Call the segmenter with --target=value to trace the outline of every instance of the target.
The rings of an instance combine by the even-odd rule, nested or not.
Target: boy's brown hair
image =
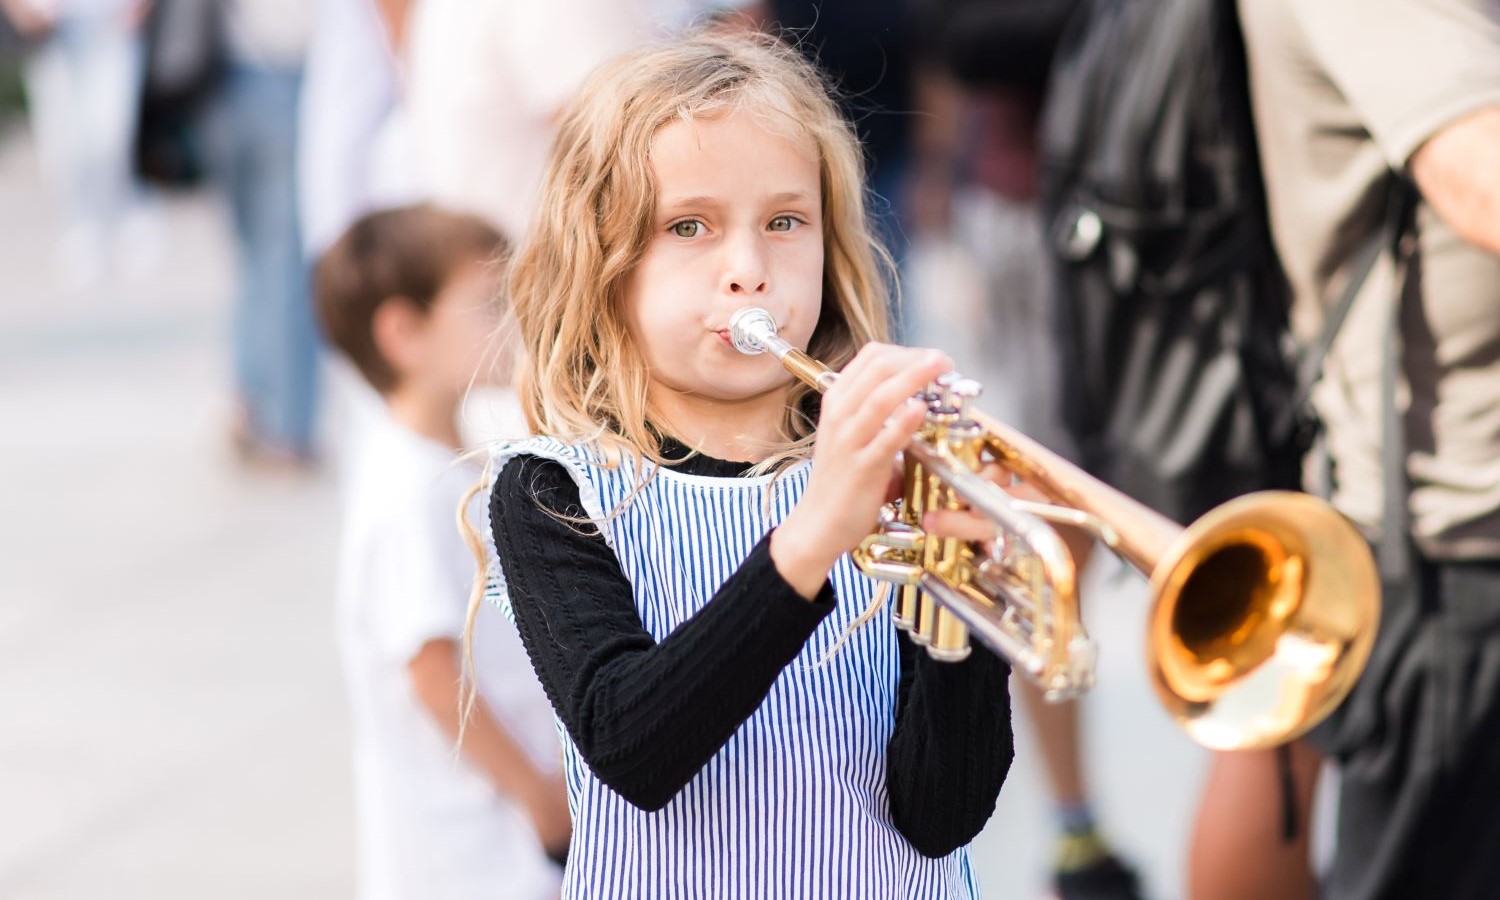
[[[384,394],[397,386],[397,374],[378,350],[373,333],[373,323],[378,306],[390,298],[404,298],[423,310],[429,309],[442,289],[467,266],[488,261],[500,264],[509,247],[501,234],[479,218],[422,204],[373,212],[357,220],[319,260],[314,275],[315,304],[320,324],[329,342],[344,354],[376,390]]]

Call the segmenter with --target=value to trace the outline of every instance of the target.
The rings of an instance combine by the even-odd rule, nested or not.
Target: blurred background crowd
[[[341,463],[374,396],[324,347],[312,310],[314,264],[359,215],[421,200],[478,216],[511,241],[522,235],[555,118],[590,68],[630,46],[712,18],[787,32],[826,69],[866,143],[873,213],[901,271],[900,333],[905,342],[942,347],[988,388],[982,407],[1067,453],[1040,198],[1040,129],[1053,55],[1077,2],[946,0],[124,0],[0,0],[0,448],[0,541],[0,896],[18,898],[349,897],[356,871],[349,715],[335,647],[333,603]],[[974,853],[987,897],[1032,899],[1051,891],[1059,818],[1085,816],[1139,875],[1144,896],[1181,897],[1188,833],[1208,758],[1154,704],[1143,661],[1144,584],[1106,559],[1091,568],[1086,616],[1102,647],[1099,686],[1081,710],[1086,740],[1059,738],[1076,761],[1041,752],[1049,726],[1018,715],[1018,761]],[[472,400],[462,423],[469,444],[518,428],[504,390]]]

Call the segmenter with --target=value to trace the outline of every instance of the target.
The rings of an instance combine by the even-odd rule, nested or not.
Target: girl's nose
[[[765,252],[759,235],[742,237],[726,242],[723,275],[723,289],[729,294],[745,296],[765,293],[768,289],[768,272]]]

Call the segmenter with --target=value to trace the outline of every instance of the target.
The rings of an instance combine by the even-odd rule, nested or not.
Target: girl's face
[[[821,305],[824,251],[819,165],[812,145],[763,127],[750,113],[738,111],[719,117],[669,123],[656,134],[650,150],[658,197],[648,247],[626,285],[625,308],[628,325],[649,366],[654,401],[670,402],[664,394],[738,403],[785,392],[791,378],[771,355],[745,356],[733,349],[728,336],[729,318],[742,307],[759,306],[774,314],[784,339],[804,350],[816,326]]]

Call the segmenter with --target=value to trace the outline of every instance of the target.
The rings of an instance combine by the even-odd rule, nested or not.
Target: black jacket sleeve
[[[491,523],[519,632],[545,691],[584,760],[603,782],[637,807],[653,811],[666,805],[723,745],[767,696],[772,683],[834,606],[829,584],[812,603],[798,595],[775,570],[765,538],[699,612],[659,643],[642,626],[628,580],[596,527],[562,520],[585,518],[577,486],[560,463],[523,455],[501,470],[491,498]]]
[[[977,643],[967,660],[956,663],[935,661],[903,633],[898,638],[902,660],[895,729],[888,745],[887,775],[892,821],[920,853],[933,859],[944,856],[972,841],[990,818],[1014,755],[1007,663]]]

